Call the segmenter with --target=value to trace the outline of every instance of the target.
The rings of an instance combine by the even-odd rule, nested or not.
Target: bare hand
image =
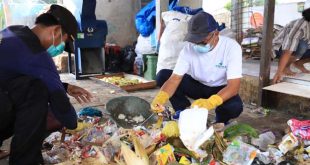
[[[272,83],[272,84],[276,84],[281,82],[283,74],[284,73],[279,73],[277,72],[274,76]]]
[[[84,103],[88,103],[91,102],[91,98],[93,98],[92,94],[86,90],[80,87],[74,85],[70,85],[69,83],[67,90],[67,92],[70,96],[74,97],[81,105],[84,101]]]

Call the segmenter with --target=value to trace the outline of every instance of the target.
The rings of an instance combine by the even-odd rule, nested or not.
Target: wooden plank
[[[277,84],[269,86],[268,86],[262,89],[267,90],[282,93],[290,95],[297,96],[305,98],[310,98],[310,90],[309,86],[305,86],[303,85],[297,84],[286,82],[282,82]]]
[[[269,85],[270,81],[270,66],[271,62],[272,44],[273,36],[274,16],[275,4],[275,0],[265,0],[264,13],[264,17],[263,36],[261,52],[260,67],[259,83],[258,102],[258,106],[262,106],[263,100],[263,87],[265,87]]]

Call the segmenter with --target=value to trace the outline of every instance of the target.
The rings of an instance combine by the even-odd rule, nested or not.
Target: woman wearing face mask
[[[0,147],[5,139],[13,136],[11,144],[9,164],[23,164],[28,165],[43,164],[41,152],[41,148],[44,137],[48,131],[52,131],[65,127],[74,130],[77,126],[77,119],[76,112],[67,96],[67,93],[75,98],[80,102],[89,102],[92,96],[89,92],[79,87],[63,83],[61,81],[52,58],[60,54],[65,50],[73,52],[73,41],[77,35],[77,23],[73,15],[66,8],[53,4],[47,12],[37,17],[33,29],[26,26],[10,26],[0,32],[0,133]]]
[[[240,45],[235,41],[227,37],[219,36],[218,27],[218,23],[214,20],[213,16],[205,12],[200,12],[191,18],[188,27],[188,33],[184,40],[188,42],[181,52],[174,70],[161,70],[157,75],[157,84],[161,86],[161,90],[154,99],[151,105],[154,112],[162,112],[163,108],[162,107],[169,99],[173,107],[176,111],[181,111],[191,106],[192,107],[196,106],[210,110],[215,110],[216,114],[216,122],[227,123],[230,119],[238,117],[241,113],[243,109],[242,101],[238,94],[240,84],[240,80],[242,76],[242,51]],[[191,104],[187,97],[194,99],[196,100]]]

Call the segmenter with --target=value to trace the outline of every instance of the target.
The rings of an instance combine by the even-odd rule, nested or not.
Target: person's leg
[[[204,85],[199,82],[195,80],[190,76],[186,74],[185,73],[182,80],[174,94],[170,99],[170,101],[173,107],[176,111],[183,110],[190,106],[191,104],[187,97],[189,97],[193,99],[197,99],[206,97],[206,95],[202,89],[204,88]],[[164,69],[157,73],[157,85],[161,87],[169,78],[171,75],[173,71]]]
[[[11,144],[11,151],[9,163],[12,164],[22,164],[27,165],[38,164],[43,163],[41,152],[41,148],[45,131],[46,131],[46,118],[48,106],[48,94],[46,86],[39,80],[28,77],[19,77],[19,78],[12,80],[8,88],[10,98],[14,106],[15,119],[14,128],[14,135]]]
[[[301,40],[300,41],[298,45],[297,49],[294,53],[294,54],[298,60],[297,60],[293,63],[295,67],[301,71],[303,73],[310,73],[310,71],[305,68],[304,65],[306,63],[310,62],[310,58],[309,60],[310,54],[310,50],[308,48],[309,46],[307,41]]]
[[[296,72],[293,72],[290,67],[294,62],[296,62],[297,59],[295,58],[297,57],[291,56],[284,70],[284,74],[289,76],[293,76],[296,75]]]
[[[14,116],[12,110],[12,105],[9,99],[7,90],[2,86],[0,86],[0,127],[0,148],[2,145],[3,141],[7,139],[13,135]],[[7,157],[9,155],[9,151],[4,150],[0,150],[0,159]]]
[[[292,56],[289,60],[285,67],[284,72],[285,75],[294,76],[296,73],[291,70],[290,67],[292,63],[296,61],[296,58]],[[282,49],[282,48],[281,46],[279,50],[275,50],[276,58],[280,59],[283,53],[284,53]]]
[[[242,113],[243,109],[243,104],[241,99],[239,95],[237,95],[233,97],[226,101],[220,106],[216,108],[216,122],[220,123],[224,123],[227,124],[230,119],[236,118]]]
[[[298,69],[303,73],[310,73],[310,71],[309,70],[305,68],[304,64],[309,63],[310,61],[310,49],[307,49],[307,50],[299,60],[294,63],[294,66]]]

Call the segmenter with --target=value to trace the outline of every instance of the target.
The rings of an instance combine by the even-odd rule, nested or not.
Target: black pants
[[[185,74],[181,82],[173,96],[169,99],[172,105],[175,110],[183,110],[190,106],[191,104],[187,97],[194,99],[204,98],[208,98],[212,95],[216,94],[226,86],[214,87],[209,87],[195,80],[189,75]],[[216,122],[227,123],[231,119],[238,117],[242,113],[243,109],[243,104],[241,99],[239,95],[236,95],[223,103],[221,106],[217,107],[215,111],[216,113]],[[156,78],[157,84],[160,87],[168,80],[172,73],[172,70],[163,69],[158,73]]]
[[[5,139],[13,136],[11,144],[9,164],[24,165],[34,165],[43,163],[41,152],[41,148],[44,138],[44,134],[46,130],[46,118],[48,107],[48,94],[46,86],[39,80],[30,77],[22,76],[4,83],[2,82],[0,94],[0,146]]]

